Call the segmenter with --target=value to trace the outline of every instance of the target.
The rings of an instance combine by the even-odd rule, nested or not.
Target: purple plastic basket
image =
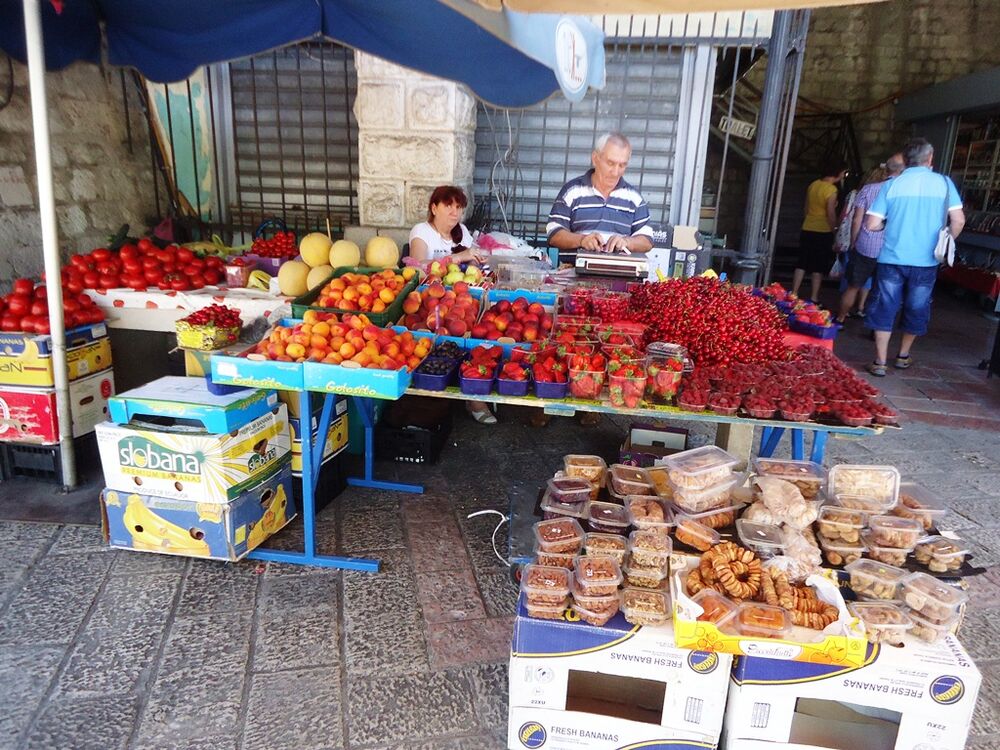
[[[276,276],[282,264],[288,260],[293,260],[296,256],[292,256],[284,258],[275,258],[262,256],[248,253],[243,256],[245,258],[255,260],[257,269],[262,270],[272,276]]]
[[[554,383],[533,381],[535,394],[540,398],[552,400],[558,400],[565,399],[568,391],[568,382],[564,383]]]
[[[451,368],[446,374],[440,375],[421,372],[419,368],[413,373],[412,380],[412,387],[425,390],[442,391],[452,384],[457,367],[458,362],[454,360],[445,360],[451,362]],[[427,360],[420,365],[425,364]]]
[[[825,326],[821,326],[797,320],[791,316],[788,321],[788,326],[791,331],[822,340],[829,340],[835,338],[839,329],[837,325]]]
[[[499,376],[497,379],[497,390],[500,395],[520,397],[527,395],[529,383],[529,378],[526,377],[524,381],[505,379]]]
[[[484,379],[466,378],[459,373],[459,385],[461,392],[470,395],[488,395],[493,388],[498,370],[494,370],[493,377]]]

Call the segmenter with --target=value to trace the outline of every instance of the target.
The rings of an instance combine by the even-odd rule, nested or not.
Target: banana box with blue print
[[[508,747],[512,750],[624,750],[628,749],[665,750],[717,747],[722,727],[732,659],[729,655],[685,650],[675,647],[672,626],[637,626],[627,623],[620,612],[600,628],[579,620],[571,609],[559,619],[536,619],[528,616],[522,595],[515,621],[509,670],[509,704]]]
[[[982,678],[979,671],[956,637],[950,634],[933,645],[908,637],[900,647],[869,644],[864,662],[859,666],[837,666],[739,656],[734,664],[725,719],[723,745],[726,750],[812,750],[817,747],[844,750],[961,750],[965,745]]]
[[[0,336],[0,385],[52,388],[55,384],[52,357],[52,337],[47,334],[39,335],[15,332],[2,332]],[[106,324],[99,323],[66,330],[66,352],[68,379],[74,381],[112,368],[112,352]]]
[[[346,398],[338,397],[334,407],[326,437],[321,465],[325,464],[347,447],[348,439],[348,403]],[[298,417],[289,416],[289,424],[291,435],[291,455],[293,476],[300,477],[302,472],[302,456],[301,421]],[[318,440],[319,426],[322,410],[322,399],[319,408],[315,409],[311,419],[314,444]]]
[[[170,499],[134,492],[106,489],[101,492],[102,528],[105,540],[111,547],[175,555],[230,561],[238,561],[287,524],[296,515],[289,458],[285,458],[263,482],[247,490],[230,503],[222,504]]]

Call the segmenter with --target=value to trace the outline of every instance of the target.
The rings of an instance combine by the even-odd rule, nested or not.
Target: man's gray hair
[[[906,163],[904,157],[901,153],[895,153],[887,161],[885,166],[890,175],[894,176],[903,172],[906,167]]]
[[[618,131],[610,131],[599,136],[595,142],[594,150],[599,153],[603,152],[604,148],[610,143],[616,146],[627,148],[631,151],[631,145],[627,137]]]
[[[904,147],[902,151],[903,157],[907,167],[921,166],[927,163],[932,156],[934,151],[933,146],[924,138],[913,138]]]

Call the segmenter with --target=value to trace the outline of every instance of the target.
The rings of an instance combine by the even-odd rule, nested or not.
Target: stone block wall
[[[429,195],[437,185],[454,184],[465,189],[471,206],[475,152],[476,101],[464,86],[413,71],[361,52],[355,52],[355,61],[358,78],[358,92],[354,108],[359,127],[359,197],[361,226],[407,229],[425,219]]]
[[[101,244],[124,223],[130,224],[133,233],[143,232],[147,217],[155,212],[155,207],[148,137],[144,119],[134,101],[130,105],[133,152],[129,152],[120,78],[116,71],[107,76],[97,66],[80,63],[46,76],[50,124],[55,195],[60,244],[65,257],[72,252],[87,251]],[[14,62],[14,95],[9,105],[0,110],[0,290],[6,291],[13,278],[38,275],[43,269],[43,262],[31,113],[26,67]]]

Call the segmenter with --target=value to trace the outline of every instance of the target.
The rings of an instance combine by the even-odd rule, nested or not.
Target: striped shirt
[[[611,235],[631,236],[640,235],[652,237],[652,230],[649,224],[649,211],[647,203],[633,186],[621,178],[607,199],[594,187],[592,180],[594,170],[590,169],[584,174],[566,183],[560,191],[551,209],[546,229],[548,238],[561,229],[583,234],[599,233],[605,243]]]
[[[851,212],[852,218],[855,211],[860,208],[863,212],[863,218],[855,244],[855,249],[860,255],[870,258],[877,258],[881,252],[884,240],[884,231],[873,232],[867,229],[864,214],[867,213],[885,182],[878,182],[865,185],[859,190]]]

